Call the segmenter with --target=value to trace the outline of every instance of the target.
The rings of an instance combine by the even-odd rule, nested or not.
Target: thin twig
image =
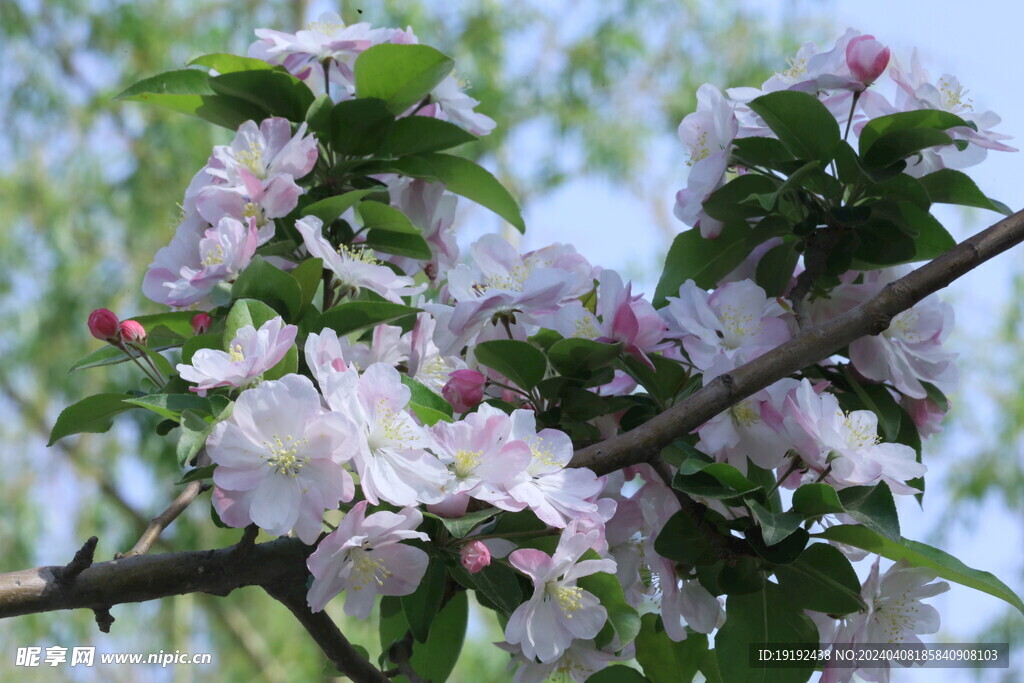
[[[153,518],[135,545],[127,553],[115,555],[115,559],[146,554],[160,535],[188,506],[199,494],[210,488],[210,484],[199,481],[193,481],[188,483],[179,495],[161,514]]]

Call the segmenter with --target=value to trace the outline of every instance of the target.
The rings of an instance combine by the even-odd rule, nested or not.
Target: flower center
[[[555,583],[548,583],[546,594],[555,599],[564,615],[568,618],[573,618],[574,613],[582,607],[582,588],[575,586],[562,586]]]
[[[690,156],[688,164],[693,165],[709,156],[710,152],[708,144],[708,132],[700,128],[700,134],[695,141],[690,147]]]
[[[235,158],[239,163],[247,168],[258,178],[264,179],[265,175],[265,171],[263,167],[262,150],[262,144],[255,140],[250,140],[248,151],[239,151],[235,153]]]
[[[754,317],[731,306],[727,305],[722,307],[718,313],[718,318],[723,325],[722,346],[728,349],[735,349],[742,345],[743,340],[747,337],[757,333],[760,329],[760,324],[754,324]]]
[[[918,322],[919,316],[918,310],[910,309],[900,313],[893,319],[892,323],[886,332],[889,337],[895,335],[904,340],[910,343],[915,343],[923,341],[915,328]]]
[[[378,402],[376,414],[376,419],[367,438],[369,448],[374,451],[390,446],[405,447],[402,442],[411,440],[415,437],[411,432],[407,418],[403,413],[393,410],[387,403],[387,399],[382,398]]]
[[[944,77],[938,80],[937,85],[941,95],[941,106],[951,113],[955,113],[965,110],[973,110],[972,100],[966,97],[968,91],[961,86],[955,80],[951,81]]]
[[[843,416],[843,424],[847,431],[848,437],[848,442],[856,448],[861,448],[873,446],[880,443],[881,439],[876,432],[871,431],[866,424],[859,420],[855,420],[852,415],[841,411]]]
[[[232,362],[239,362],[245,360],[245,356],[243,352],[241,344],[235,344],[230,348],[229,353],[229,357]]]
[[[207,250],[202,261],[202,265],[208,267],[221,264],[224,262],[224,250],[219,244]]]
[[[267,465],[274,469],[280,474],[296,477],[300,469],[311,460],[309,456],[298,457],[299,447],[309,442],[306,438],[296,439],[291,435],[286,435],[283,441],[276,433],[272,442],[264,440],[264,445],[269,451],[271,455],[266,460]]]
[[[482,458],[483,451],[471,451],[460,449],[455,454],[455,475],[461,479],[467,478],[479,464]]]
[[[336,32],[347,27],[344,23],[317,22],[312,22],[307,25],[307,30],[321,33],[327,36],[332,36]]]
[[[497,274],[490,275],[482,282],[475,283],[472,288],[477,294],[482,295],[490,289],[494,289],[518,292],[522,292],[526,280],[529,274],[529,269],[523,264],[518,264],[506,275]]]
[[[574,326],[574,331],[573,336],[577,338],[590,339],[594,339],[600,336],[600,332],[594,323],[594,319],[588,315],[584,315],[575,321]]]
[[[743,401],[729,409],[735,425],[749,428],[760,421],[760,416],[753,406],[751,401]]]
[[[353,590],[358,591],[371,582],[376,583],[379,587],[383,586],[384,582],[392,573],[386,569],[382,560],[373,557],[371,553],[373,548],[367,545],[361,548],[350,551],[349,556],[352,561],[352,568],[350,574],[352,582],[349,587]]]
[[[791,58],[787,61],[789,68],[782,71],[779,75],[786,79],[794,82],[801,76],[807,72],[807,63],[805,59],[801,58]]]
[[[876,609],[875,618],[888,638],[889,643],[902,642],[905,633],[913,632],[917,619],[916,614],[920,612],[915,600],[910,600],[903,594],[887,601]]]
[[[354,262],[372,265],[382,265],[381,261],[375,257],[373,253],[369,249],[353,247],[343,244],[338,248],[338,253],[347,260],[356,261]]]
[[[533,458],[546,466],[557,466],[560,464],[555,458],[551,450],[544,446],[544,442],[537,436],[523,437],[523,441],[530,447]]]

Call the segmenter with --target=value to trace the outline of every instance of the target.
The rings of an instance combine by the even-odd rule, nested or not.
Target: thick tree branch
[[[1024,241],[1024,210],[973,236],[934,260],[887,286],[877,296],[833,320],[803,332],[793,339],[728,374],[720,376],[681,402],[642,425],[628,432],[577,451],[569,466],[590,468],[600,475],[638,463],[649,462],[674,440],[690,432],[732,405],[780,379],[822,360],[862,336],[879,334],[886,329],[893,317],[995,256]]]

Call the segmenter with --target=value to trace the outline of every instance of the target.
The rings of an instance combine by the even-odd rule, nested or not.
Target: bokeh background
[[[523,248],[570,241],[594,263],[617,269],[651,293],[671,237],[683,228],[670,214],[675,191],[686,183],[686,157],[674,129],[693,108],[698,85],[758,85],[808,40],[828,48],[847,26],[876,35],[905,64],[915,46],[932,75],[956,74],[977,108],[1004,116],[999,130],[1024,139],[1024,90],[1017,54],[1024,11],[1014,3],[893,0],[515,0],[314,2],[302,0],[0,0],[0,472],[0,572],[66,562],[88,536],[99,535],[98,560],[131,548],[144,525],[176,495],[173,444],[152,435],[153,421],[136,411],[120,417],[109,434],[72,437],[46,449],[48,431],[61,408],[89,394],[121,389],[133,380],[130,367],[67,373],[72,362],[99,346],[84,325],[90,310],[105,306],[126,317],[160,310],[139,292],[145,267],[171,235],[185,186],[215,145],[229,142],[231,134],[194,119],[111,98],[128,84],[210,52],[244,53],[258,26],[294,32],[326,10],[340,11],[345,21],[413,27],[421,40],[452,55],[483,111],[499,121],[496,132],[469,150],[519,197],[528,225]],[[961,354],[962,383],[944,433],[927,441],[928,489],[922,510],[912,500],[901,508],[905,536],[940,545],[973,566],[993,571],[1019,593],[1024,592],[1024,504],[1022,316],[1024,253],[1018,251],[969,275],[943,295],[957,308],[958,326],[949,344]],[[90,612],[50,613],[0,621],[0,680],[305,681],[330,677],[323,657],[288,612],[258,589],[247,588],[224,598],[196,595],[115,608],[111,635],[99,634]],[[995,598],[957,586],[933,601],[944,617],[937,641],[1021,641],[1024,620]],[[15,668],[16,649],[26,645],[96,646],[98,652],[213,652],[214,666]],[[505,681],[505,657],[487,643],[501,636],[488,613],[476,611],[454,681]],[[166,532],[154,552],[226,546],[240,536],[211,525],[205,496]],[[984,191],[1017,209],[1024,205],[1024,155],[1000,154],[969,171]],[[957,670],[895,673],[893,681],[1020,681],[1012,669],[985,673]],[[462,244],[503,226],[483,210],[463,206],[458,222]],[[988,225],[996,216],[964,209],[939,216],[959,239]],[[344,632],[375,655],[379,648],[373,625],[343,620]]]

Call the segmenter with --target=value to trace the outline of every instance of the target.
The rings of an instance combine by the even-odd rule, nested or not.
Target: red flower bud
[[[198,335],[206,333],[209,329],[212,322],[210,315],[206,313],[200,313],[193,316],[191,323],[194,334]]]
[[[123,340],[134,343],[145,344],[147,340],[147,333],[143,326],[135,320],[127,320],[120,323],[120,333]]]
[[[488,547],[481,541],[473,541],[462,546],[460,553],[460,557],[462,565],[469,573],[477,573],[490,564],[491,556]]]
[[[848,43],[846,51],[847,64],[853,77],[867,86],[874,82],[884,71],[890,59],[890,50],[871,35],[862,35],[854,38]]]
[[[473,409],[482,401],[485,376],[476,370],[463,369],[451,372],[448,381],[441,390],[442,396],[451,404],[456,412],[465,413]]]
[[[89,315],[88,322],[88,326],[91,334],[96,338],[109,343],[116,344],[120,343],[119,321],[117,316],[109,309],[101,308],[95,310]]]

